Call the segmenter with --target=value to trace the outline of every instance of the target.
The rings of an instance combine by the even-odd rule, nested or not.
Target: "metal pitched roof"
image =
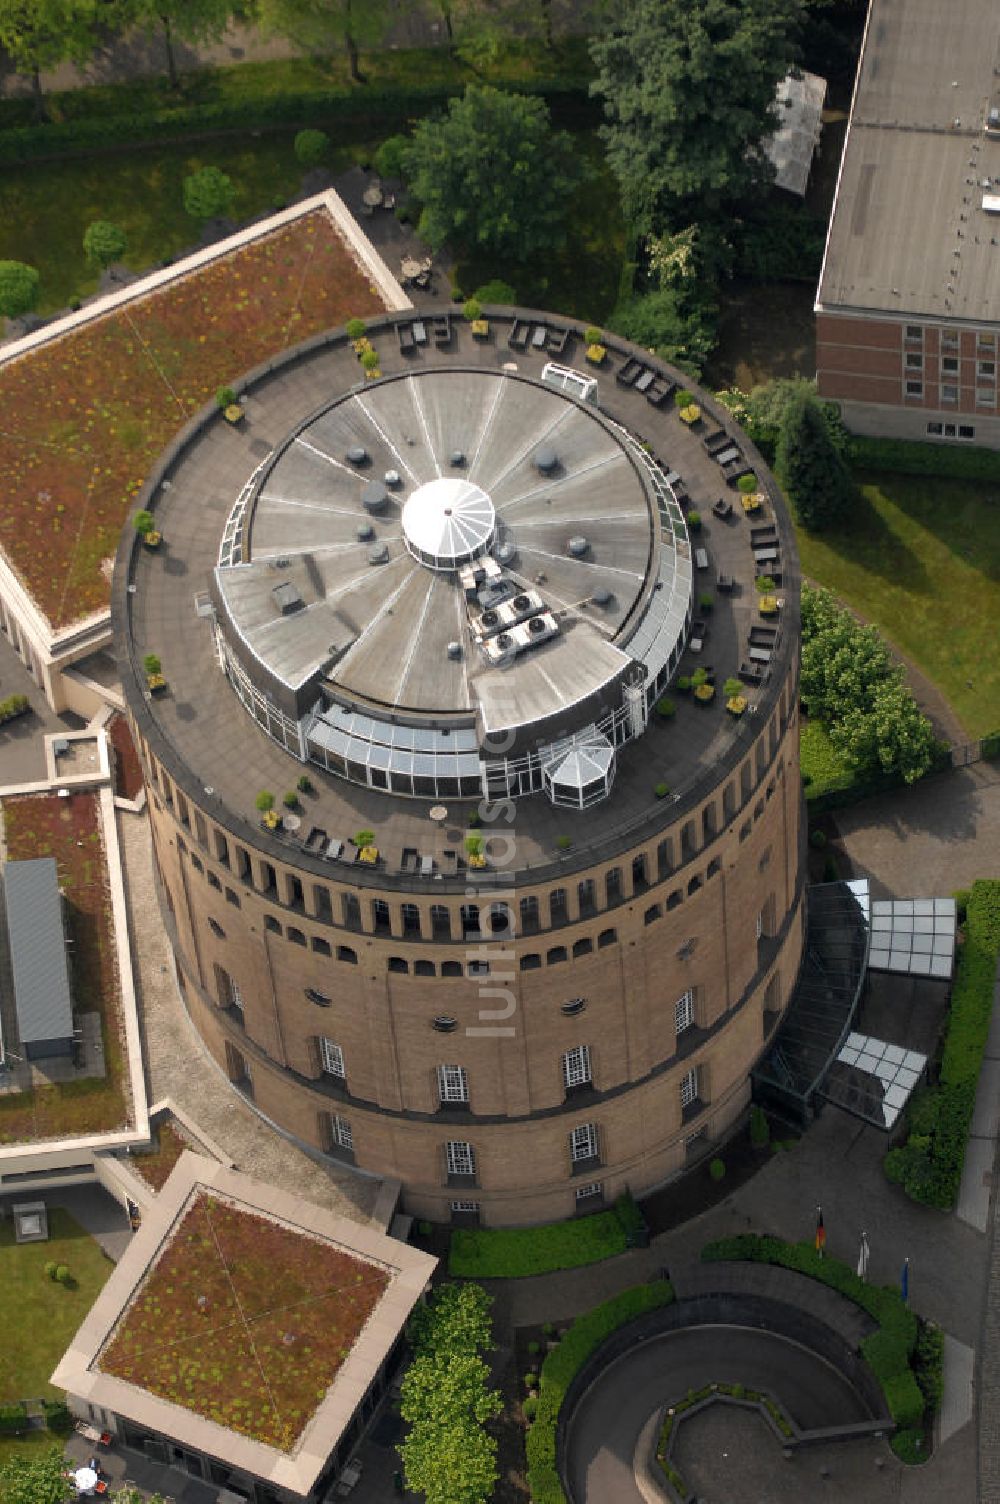
[[[22,1044],[69,1038],[73,1031],[72,1013],[57,866],[54,858],[6,862],[3,877],[19,1034]]]

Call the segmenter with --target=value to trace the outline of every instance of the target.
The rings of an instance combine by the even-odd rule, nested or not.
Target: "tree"
[[[97,220],[87,226],[83,239],[83,247],[87,261],[92,265],[105,269],[113,263],[122,259],[127,249],[127,239],[124,229],[108,221]]]
[[[624,299],[618,303],[608,320],[609,328],[683,369],[695,379],[699,379],[702,368],[715,344],[715,312],[697,289],[691,296],[682,288],[665,287],[658,290]]]
[[[852,510],[856,494],[854,483],[844,458],[832,441],[828,427],[818,404],[808,397],[799,397],[788,405],[782,417],[776,456],[776,470],[801,522],[807,529],[819,531],[845,521]]]
[[[235,186],[229,176],[216,167],[207,166],[186,177],[183,183],[183,197],[185,210],[194,218],[206,220],[227,214],[235,194]]]
[[[930,721],[919,709],[909,689],[898,678],[876,685],[868,712],[856,708],[830,726],[830,736],[834,746],[856,766],[862,769],[878,768],[887,773],[897,774],[907,783],[912,783],[926,774],[933,766],[937,752],[937,741]]]
[[[113,24],[118,18],[116,5],[101,7],[98,0],[0,0],[0,46],[8,55],[17,73],[31,78],[37,119],[45,119],[45,109],[40,74],[64,61],[84,62],[93,54],[97,41],[99,24]]]
[[[360,85],[367,81],[360,70],[360,47],[372,45],[383,38],[389,19],[389,0],[258,0],[257,14],[263,30],[285,36],[315,55],[324,55],[341,43],[346,49],[351,79]]]
[[[75,1497],[76,1492],[66,1474],[66,1466],[61,1447],[55,1446],[38,1454],[15,1455],[0,1467],[0,1492],[5,1504],[60,1504]]]
[[[15,318],[32,311],[37,304],[40,280],[38,271],[27,264],[11,260],[2,260],[0,264],[0,316]]]
[[[146,30],[159,30],[163,36],[170,86],[175,89],[180,85],[174,48],[175,38],[194,46],[217,40],[224,34],[236,8],[236,0],[124,0],[129,9],[129,19]]]
[[[444,117],[419,122],[401,160],[412,194],[422,207],[418,233],[437,251],[447,242],[461,252],[490,251],[520,263],[565,241],[566,200],[583,176],[568,134],[552,132],[548,109],[541,100],[488,87],[468,86],[463,97],[451,100]]]
[[[776,127],[774,91],[795,58],[795,31],[804,9],[804,0],[649,0],[615,0],[610,21],[590,42],[597,73],[591,91],[603,99],[608,124],[602,128],[609,163],[619,182],[627,218],[644,230],[721,218],[724,210],[768,178],[763,143]]]
[[[293,145],[294,152],[297,160],[304,167],[311,168],[319,166],[327,156],[330,145],[330,139],[326,133],[317,129],[304,129],[296,134]]]

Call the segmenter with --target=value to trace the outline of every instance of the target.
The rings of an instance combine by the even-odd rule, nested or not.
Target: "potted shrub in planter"
[[[135,514],[134,523],[135,530],[141,538],[144,545],[151,549],[156,549],[162,541],[162,536],[155,526],[155,519],[150,511],[142,509]]]
[[[760,595],[773,594],[776,589],[775,581],[769,576],[758,576],[755,580],[755,589]]]
[[[707,613],[712,611],[714,604],[714,596],[709,592],[702,592],[699,596],[699,607],[702,612]]]
[[[691,676],[691,684],[694,698],[699,704],[706,705],[715,697],[715,685],[710,680],[708,672],[704,667],[698,667]]]
[[[668,697],[663,696],[654,704],[654,714],[661,719],[666,720],[673,718],[676,712],[676,705],[674,701]]]
[[[778,598],[772,594],[760,594],[758,604],[760,614],[765,617],[777,615],[779,608]]]
[[[464,842],[468,866],[472,868],[480,869],[486,867],[486,858],[484,848],[484,838],[480,835],[474,834],[466,837]]]
[[[572,845],[572,839],[567,835],[560,835],[556,841],[557,849],[561,852],[568,852]]]
[[[229,386],[220,386],[216,392],[216,403],[226,422],[234,425],[239,423],[244,417],[244,410],[234,389]]]
[[[155,653],[148,653],[143,660],[143,666],[146,676],[147,688],[152,694],[159,693],[165,690],[167,681],[162,673],[161,661]]]
[[[477,339],[484,339],[488,337],[489,331],[489,321],[482,316],[482,306],[476,298],[470,298],[463,304],[463,315],[470,324],[473,337]]]
[[[379,852],[375,843],[375,833],[371,830],[365,829],[356,833],[354,839],[355,844],[358,848],[358,860],[369,865],[377,865],[379,858]]]
[[[728,677],[724,683],[723,688],[726,710],[731,714],[738,717],[744,713],[747,707],[747,700],[742,682],[737,677]]]
[[[369,345],[361,354],[360,362],[366,378],[371,381],[381,376],[378,353]]]
[[[682,693],[689,693],[692,688],[692,678],[686,675],[682,675],[677,678],[675,682],[675,688]]]
[[[345,322],[345,331],[348,338],[353,344],[364,338],[366,327],[364,320],[354,317]]]
[[[751,473],[746,473],[739,477],[737,483],[737,488],[742,495],[752,495],[756,494],[758,485],[757,479],[755,475]]]
[[[273,808],[264,813],[262,822],[265,829],[272,831],[280,829],[282,825],[282,818],[279,812]]]
[[[700,531],[702,526],[702,520],[700,512],[694,510],[687,513],[687,524],[690,532],[695,533]]]
[[[669,785],[665,782],[659,782],[654,787],[654,794],[656,798],[661,799],[665,798],[669,795],[670,791]]]
[[[290,810],[295,810],[299,804],[298,793],[294,790],[289,790],[283,796],[283,805]]]
[[[261,815],[264,827],[272,830],[277,828],[280,823],[280,816],[274,808],[275,799],[273,794],[268,790],[260,790],[255,797],[255,807]]]
[[[606,357],[606,349],[603,331],[596,326],[588,326],[585,330],[584,337],[586,345],[585,357],[588,363],[598,366],[602,365]]]
[[[701,419],[701,411],[695,400],[694,395],[689,391],[682,389],[675,394],[675,402],[680,419],[689,427],[694,427]]]

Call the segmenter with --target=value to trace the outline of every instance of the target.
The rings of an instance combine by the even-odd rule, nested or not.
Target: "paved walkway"
[[[70,711],[58,716],[54,713],[6,635],[0,631],[0,699],[15,694],[26,694],[32,707],[30,713],[0,727],[0,786],[40,781],[47,778],[43,735],[82,729],[85,722]]]
[[[169,1096],[233,1159],[237,1168],[268,1183],[279,1185],[311,1202],[361,1221],[369,1221],[382,1182],[356,1175],[329,1161],[313,1159],[269,1126],[244,1103],[207,1052],[183,1008],[174,977],[169,943],[160,918],[153,880],[149,825],[145,816],[122,814],[118,819],[125,872],[133,959],[151,1102]]]
[[[876,896],[945,896],[979,878],[1000,875],[1000,764],[981,762],[964,769],[938,775],[906,788],[870,798],[839,812],[834,816],[842,848],[851,861],[857,876],[869,875],[875,880]]]

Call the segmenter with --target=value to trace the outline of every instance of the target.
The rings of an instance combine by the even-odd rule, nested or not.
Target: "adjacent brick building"
[[[1000,331],[1000,10],[988,0],[958,0],[944,9],[933,0],[871,0],[816,305],[817,370],[819,394],[839,402],[848,427],[857,432],[922,440],[969,442],[1000,448],[997,396],[997,342]]]

